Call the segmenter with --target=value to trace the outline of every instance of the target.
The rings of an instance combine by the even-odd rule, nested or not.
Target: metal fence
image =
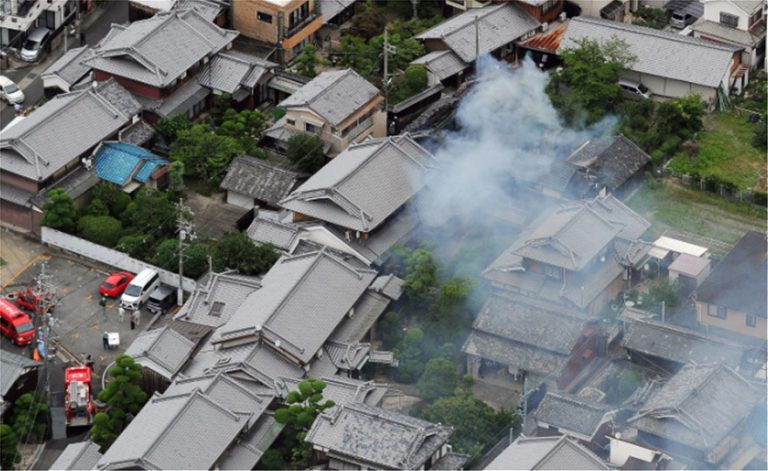
[[[81,256],[127,271],[137,273],[146,268],[157,271],[160,277],[161,282],[171,286],[178,287],[179,283],[179,278],[178,274],[157,267],[132,257],[122,252],[102,246],[86,240],[43,225],[41,235],[43,243],[56,247]],[[196,288],[196,280],[184,277],[182,282],[184,291],[193,292]]]
[[[741,190],[734,185],[728,182],[713,176],[707,177],[702,177],[698,175],[682,174],[673,171],[667,167],[664,172],[665,176],[670,178],[684,186],[706,192],[712,193],[733,201],[743,202],[753,204],[764,209],[768,201],[768,197],[765,192],[750,190]]]

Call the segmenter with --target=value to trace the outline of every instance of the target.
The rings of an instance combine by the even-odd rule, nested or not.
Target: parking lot
[[[67,352],[82,361],[87,353],[92,355],[96,375],[99,379],[108,365],[129,346],[152,318],[152,314],[142,309],[140,323],[135,330],[131,330],[127,314],[121,324],[118,314],[119,299],[108,299],[105,306],[100,306],[99,284],[107,276],[108,272],[54,253],[43,257],[16,276],[15,280],[3,290],[3,295],[32,286],[44,262],[46,273],[50,276],[48,281],[55,290],[56,296],[56,305],[53,315],[56,320],[53,329],[53,338],[62,348],[57,356],[64,361],[74,360]],[[104,332],[118,332],[120,337],[120,344],[116,349],[108,350],[103,349],[102,337]],[[4,339],[3,348],[19,352],[31,357],[33,346],[28,346],[23,349],[11,346]],[[100,382],[94,388],[100,389]]]

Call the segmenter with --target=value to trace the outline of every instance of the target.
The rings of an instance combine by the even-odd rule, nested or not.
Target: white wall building
[[[75,16],[79,3],[75,0],[3,0],[0,4],[0,47],[21,47],[21,41],[26,37],[26,33],[37,27],[47,27],[55,31]]]

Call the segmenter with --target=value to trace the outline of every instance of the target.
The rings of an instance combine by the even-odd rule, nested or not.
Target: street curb
[[[27,470],[38,469],[36,465],[40,458],[46,446],[46,442],[42,442],[44,443],[39,444],[33,455],[33,458]]]

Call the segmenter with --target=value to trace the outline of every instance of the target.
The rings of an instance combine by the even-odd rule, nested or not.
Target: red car
[[[26,290],[13,293],[17,305],[34,313],[38,313],[37,311],[42,307],[40,301],[40,295],[36,294],[32,288],[27,288]],[[55,307],[53,300],[49,293],[47,297],[48,302],[47,308],[47,312],[53,312]]]
[[[112,274],[106,278],[99,288],[99,293],[102,295],[114,298],[119,297],[133,279],[135,275],[128,272],[118,272]]]

